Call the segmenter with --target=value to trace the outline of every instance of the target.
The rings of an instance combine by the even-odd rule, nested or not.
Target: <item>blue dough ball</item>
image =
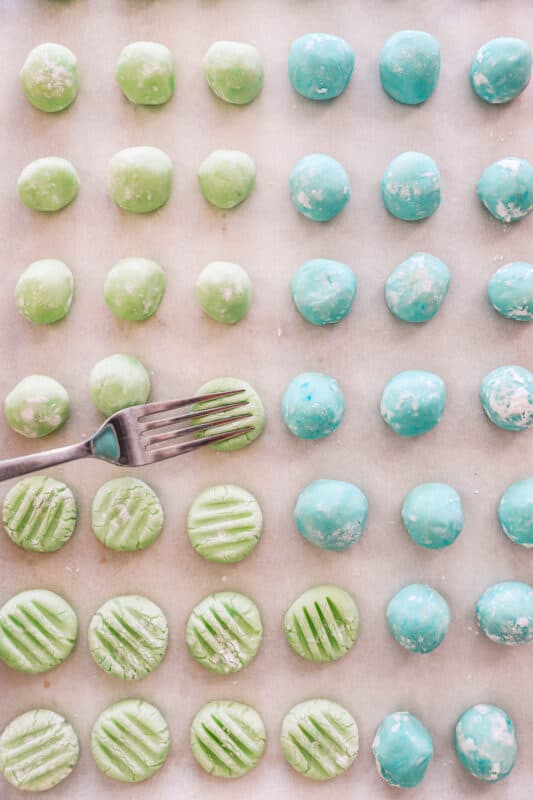
[[[294,511],[295,522],[300,533],[307,541],[325,550],[336,551],[345,550],[360,538],[365,527],[368,510],[368,504],[365,494],[356,486],[348,482],[322,479],[314,482],[304,488],[297,499]]]
[[[423,153],[408,151],[399,155],[390,163],[385,172],[381,182],[382,196],[385,207],[390,214],[405,221],[417,221],[431,216],[439,207],[441,198],[440,181],[440,173],[435,161]]]
[[[409,534],[416,544],[429,549],[440,549],[451,545],[463,530],[463,514],[460,496],[455,489],[445,483],[427,483],[416,486],[405,498],[402,510],[402,520]]]
[[[518,750],[516,734],[512,721],[505,711],[493,705],[479,704],[466,710],[456,723],[454,741],[456,754],[460,762],[474,777],[487,782],[497,782],[509,775],[515,764]]]
[[[418,323],[430,320],[438,313],[447,294],[450,280],[450,274],[447,266],[439,259],[427,253],[417,251],[393,270],[386,283],[386,302],[391,312],[401,320],[412,323]]]
[[[337,261],[326,259],[313,259],[302,265],[294,275],[291,284],[292,297],[299,312],[307,321],[315,325],[323,325],[337,322],[344,318],[350,310],[356,294],[357,284],[354,273],[347,265]]]
[[[533,264],[522,262],[513,262],[503,266],[494,273],[489,282],[488,288],[489,300],[494,309],[506,318],[522,322],[533,321]]]
[[[470,75],[472,88],[481,99],[490,104],[502,104],[512,100],[522,93],[530,81],[532,68],[532,54],[529,45],[523,40],[511,37],[500,37],[487,42],[479,49],[472,63]]]
[[[507,581],[492,585],[486,589],[477,602],[476,613],[478,625],[487,638],[496,643],[511,646],[521,645],[527,643],[533,639],[533,588],[525,583],[517,581]]]
[[[505,534],[515,543],[528,548],[533,546],[533,477],[513,483],[507,487],[501,498],[498,509],[498,519]]]
[[[481,202],[494,217],[500,221],[506,223],[515,222],[523,218],[533,211],[533,167],[527,160],[514,157],[507,157],[489,165],[482,174],[477,185],[477,193]]]
[[[300,159],[293,168],[290,178],[290,192],[292,201],[296,209],[304,216],[314,221],[323,222],[328,221],[340,213],[351,197],[351,189],[348,174],[342,165],[332,157],[322,154],[311,154]]]
[[[321,33],[311,33],[298,38],[293,42],[290,50],[288,63],[289,79],[294,89],[300,94],[309,99],[320,101],[329,100],[338,96],[344,92],[350,80],[354,67],[355,60],[354,53],[348,42],[339,37]]]
[[[522,367],[514,365],[497,367],[483,379],[480,390],[480,397],[483,408],[490,420],[500,428],[513,431],[522,431],[533,425],[533,373]]]
[[[379,774],[390,785],[401,788],[412,788],[421,783],[433,755],[433,748],[432,737],[424,726],[415,716],[408,712],[403,711],[390,714],[381,721],[372,744],[372,749]]]
[[[387,607],[386,616],[389,631],[396,641],[409,651],[423,654],[431,652],[439,646],[445,637],[450,621],[450,611],[447,603],[441,595],[431,587],[423,584],[411,584],[400,590],[390,601]]]
[[[436,374],[419,370],[412,370],[398,373],[386,385],[382,395],[380,408],[383,419],[394,431],[400,435],[409,437],[418,436],[427,432],[437,425],[444,413],[446,394],[444,381]]]
[[[440,70],[440,47],[438,41],[431,35],[422,31],[404,30],[392,35],[386,42],[381,52],[380,61],[380,75],[382,87],[388,95],[401,104],[415,105],[420,104],[427,100],[433,93],[437,84]]]
[[[294,378],[287,388],[282,400],[282,413],[284,421],[289,429],[295,436],[305,439],[318,439],[329,435],[337,429],[344,415],[344,397],[336,379],[320,373],[303,373]]]

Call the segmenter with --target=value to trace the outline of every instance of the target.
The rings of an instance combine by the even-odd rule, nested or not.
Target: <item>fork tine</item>
[[[142,435],[151,430],[153,430],[190,419],[197,418],[201,416],[206,416],[208,412],[194,411],[179,415],[165,418],[144,423],[139,423],[139,428]],[[224,412],[228,412],[235,409],[249,404],[248,399],[237,402],[215,407],[208,410],[209,415]]]
[[[183,428],[174,429],[174,430],[150,436],[143,439],[143,444],[147,447],[161,442],[180,437],[186,434],[193,434],[230,423],[237,422],[248,418],[252,416],[251,412],[246,413],[224,418]]]
[[[225,441],[245,434],[254,430],[253,426],[247,426],[233,431],[192,440],[181,444],[168,446],[151,451],[147,454],[148,458],[147,463],[153,463],[168,459],[194,450],[208,445]]]
[[[151,415],[172,410],[194,404],[207,402],[241,394],[247,390],[241,389],[219,392],[192,397],[180,400],[166,401],[147,403],[136,407],[137,415],[138,420]]]

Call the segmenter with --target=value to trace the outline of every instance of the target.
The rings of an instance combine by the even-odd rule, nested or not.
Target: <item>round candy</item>
[[[263,64],[260,52],[253,46],[246,43],[231,41],[217,41],[210,46],[205,55],[203,63],[204,71],[210,89],[221,99],[229,103],[240,105],[249,103],[255,99],[260,92],[263,84]]]
[[[505,711],[495,706],[486,704],[478,704],[466,710],[456,723],[454,741],[456,754],[460,762],[474,777],[487,782],[496,782],[506,777],[514,767],[517,756],[517,739],[513,723]]]
[[[47,376],[41,375],[30,375],[21,380],[11,391],[5,399],[5,413],[8,424],[18,433],[28,438],[39,438],[47,435],[61,427],[69,417],[70,409],[69,397],[65,388],[57,381]]]
[[[227,674],[239,671],[248,665],[257,654],[262,640],[262,625],[259,611],[254,602],[244,595],[235,592],[227,591],[213,594],[206,597],[194,608],[189,617],[186,628],[186,641],[190,654],[205,668],[218,673]]]
[[[440,46],[436,38],[426,32],[411,30],[402,30],[392,35],[383,46],[380,57],[380,77],[382,86],[385,92],[396,101],[403,104],[416,105],[423,103],[432,95],[436,87],[440,70]]]
[[[472,63],[470,75],[473,90],[484,101],[491,104],[499,104],[509,102],[522,93],[530,81],[532,68],[532,52],[526,41],[511,37],[499,37],[485,43],[478,51]]]
[[[309,589],[297,598],[286,612],[284,620],[285,635],[289,644],[295,653],[307,660],[319,662],[327,662],[337,660],[346,654],[354,645],[358,637],[359,629],[359,613],[358,608],[352,596],[342,589],[333,585],[319,585]]]
[[[446,394],[444,381],[436,374],[419,370],[411,370],[397,374],[386,385],[382,395],[380,409],[384,420],[393,430],[400,435],[408,437],[418,436],[425,433],[435,427],[439,422],[444,412]]]
[[[481,202],[494,217],[500,221],[506,223],[515,222],[523,218],[533,211],[533,167],[527,160],[514,157],[507,157],[489,165],[482,174],[477,185],[477,193]]]
[[[130,257],[119,260],[107,275],[104,287],[104,295],[106,303],[114,314],[121,319],[133,321],[141,321],[151,316],[157,311],[164,295],[166,283],[165,273],[158,263],[150,259],[138,257]]]
[[[93,368],[89,378],[89,388],[91,400],[96,408],[107,417],[124,408],[146,403],[150,393],[150,378],[148,372],[139,360],[131,356],[116,354],[100,360]]]
[[[122,91],[129,101],[135,104],[146,105],[160,105],[166,103],[173,95],[175,84],[175,71],[173,58],[169,49],[161,44],[148,41],[140,41],[129,44],[121,51],[116,68],[115,77]]]
[[[297,162],[291,173],[289,182],[291,199],[296,209],[304,216],[314,221],[321,222],[329,221],[340,213],[351,197],[351,190],[349,177],[344,167],[332,157],[322,154],[312,154],[304,157]]]
[[[429,217],[438,209],[441,200],[440,179],[440,172],[434,160],[422,153],[409,151],[398,155],[388,166],[383,176],[381,185],[383,202],[388,212],[395,217],[407,221],[416,221]]]
[[[463,526],[463,514],[460,496],[455,489],[445,483],[425,483],[417,486],[409,492],[403,503],[402,512],[402,520],[409,534],[415,543],[423,547],[431,549],[440,549],[451,545],[461,533]]]
[[[11,488],[4,499],[2,517],[5,530],[11,540],[24,549],[35,552],[53,552],[61,548],[70,538],[76,525],[77,513],[76,503],[72,492],[68,486],[48,476],[34,475],[22,479]]]
[[[247,154],[238,150],[215,150],[201,164],[198,171],[198,181],[203,195],[208,202],[220,209],[231,209],[246,200],[255,185],[256,169],[253,159]]]
[[[359,739],[358,726],[350,713],[341,705],[325,698],[317,698],[305,701],[294,706],[283,718],[280,740],[282,751],[287,761],[294,769],[305,777],[315,780],[329,780],[345,772],[352,764],[356,758],[359,750]]]
[[[355,61],[354,53],[348,42],[337,36],[320,33],[311,33],[294,40],[290,49],[288,63],[289,79],[294,89],[300,94],[308,99],[321,101],[335,98],[344,92],[351,78]]]
[[[509,319],[526,322],[533,320],[533,264],[522,262],[513,262],[503,266],[494,273],[489,282],[488,289],[490,303],[500,314]]]
[[[227,433],[244,427],[252,429],[245,433],[218,443],[208,445],[216,450],[227,452],[240,449],[252,443],[262,434],[265,424],[265,412],[260,397],[252,386],[244,381],[230,377],[219,377],[211,380],[201,386],[195,394],[199,396],[207,394],[237,390],[243,390],[240,394],[196,404],[191,407],[193,411],[201,412],[198,417],[194,417],[193,424],[205,423],[243,414],[250,415],[242,419],[217,426],[213,429],[196,434],[197,438]],[[209,413],[209,408],[219,408],[236,402],[246,402],[247,404],[230,412]]]
[[[357,282],[354,273],[346,264],[328,259],[313,259],[303,264],[294,275],[291,284],[291,293],[296,306],[301,315],[309,322],[316,325],[323,325],[337,322],[345,317],[350,310],[356,294]]]
[[[190,541],[197,553],[206,559],[218,563],[234,563],[242,560],[254,550],[261,536],[263,524],[263,516],[258,502],[252,494],[239,486],[229,484],[209,487],[198,495],[189,508],[187,520],[187,528]]]
[[[344,397],[337,381],[333,378],[320,373],[302,373],[294,378],[288,386],[283,397],[281,409],[284,422],[292,433],[299,438],[308,439],[316,439],[325,437],[334,432],[341,423],[344,413]]]
[[[511,365],[499,367],[484,377],[480,390],[480,398],[484,411],[492,422],[499,427],[507,430],[518,431],[524,430],[533,425],[533,374],[523,367]]]
[[[73,274],[65,263],[56,259],[44,259],[31,263],[22,274],[17,282],[15,290],[15,299],[17,307],[21,314],[31,322],[38,324],[51,324],[65,317],[70,310],[73,294]]]
[[[61,210],[72,202],[77,195],[80,187],[79,177],[72,163],[64,158],[49,156],[30,162],[21,172],[18,181],[18,190],[19,198],[25,206],[35,211],[54,212]]]
[[[62,45],[53,43],[44,43],[31,50],[24,63],[20,73],[20,78],[24,93],[31,104],[39,110],[47,112],[55,112],[63,110],[72,104],[76,98],[78,91],[78,69],[76,57],[72,51]]]
[[[533,478],[516,482],[507,487],[501,498],[498,509],[498,518],[503,531],[514,543],[527,547],[533,547]]]
[[[513,646],[525,644],[533,639],[533,588],[525,583],[517,581],[507,581],[492,585],[486,589],[477,602],[476,611],[477,622],[483,633],[493,642],[504,645]]]
[[[368,502],[363,492],[356,485],[343,481],[322,479],[314,482],[305,487],[299,495],[294,510],[294,518],[300,534],[309,542],[325,550],[341,551],[346,549],[360,538],[365,528],[368,510]]]
[[[131,698],[115,703],[104,710],[99,716],[93,726],[91,737],[91,748],[93,757],[98,768],[110,778],[127,783],[140,782],[153,776],[163,765],[168,755],[170,742],[169,730],[165,719],[157,708],[144,700]]]
[[[39,708],[30,710],[13,719],[6,727],[0,737],[0,771],[5,779],[18,790],[30,792],[44,792],[54,787],[67,778],[77,764],[79,753],[79,744],[75,731],[65,718],[52,710]]]
[[[263,755],[266,744],[266,733],[263,721],[256,710],[247,705],[229,700],[215,700],[203,706],[192,721],[190,735],[190,742],[193,755],[200,766],[212,776],[224,778],[239,778],[255,767]]]
[[[439,259],[427,253],[416,252],[396,267],[390,275],[386,283],[385,293],[387,305],[392,313],[398,318],[406,322],[415,323],[425,322],[433,318],[439,311],[447,294],[450,280],[450,274],[447,266]]]
[[[389,631],[396,641],[409,651],[417,653],[429,653],[436,649],[444,639],[450,622],[450,613],[448,605],[444,598],[435,590],[431,587],[423,584],[411,584],[400,590],[390,601],[386,610],[386,618]]]
[[[164,519],[162,507],[156,494],[146,483],[139,479],[125,476],[107,481],[98,490],[92,502],[92,529],[99,541],[111,549],[121,551],[134,551],[146,548],[158,538],[163,528]]]
[[[217,321],[228,324],[233,324],[243,319],[248,312],[252,298],[252,284],[247,272],[240,266],[231,262],[216,261],[208,264],[199,274],[196,284],[196,297],[201,307],[208,316]]]
[[[136,213],[146,213],[154,211],[164,205],[169,199],[172,191],[173,171],[172,161],[166,153],[156,147],[144,146],[126,148],[118,152],[111,159],[108,166],[108,192],[112,200],[122,209]]]
[[[0,609],[0,659],[8,666],[18,671],[35,674],[51,670],[63,662],[70,654],[74,647],[77,638],[78,626],[76,614],[69,604],[60,596],[50,591],[42,589],[36,589],[22,592],[10,598]]]
[[[433,755],[433,744],[431,735],[422,723],[413,715],[407,711],[393,712],[383,719],[378,728],[372,745],[372,749],[378,772],[381,778],[391,785],[400,788],[411,788],[420,784],[423,779]]]

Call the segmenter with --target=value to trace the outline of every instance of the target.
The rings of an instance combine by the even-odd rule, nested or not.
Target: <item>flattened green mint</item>
[[[31,263],[21,275],[16,285],[15,292],[15,299],[17,307],[22,315],[35,324],[51,324],[65,317],[70,309],[73,296],[73,276],[71,271],[65,263],[56,259],[44,259]]]
[[[69,417],[70,411],[70,403],[67,391],[59,382],[47,376],[41,375],[32,375],[24,378],[12,389],[5,399],[5,412],[8,423],[16,432],[28,438],[40,438],[49,434],[61,427]]]
[[[156,493],[142,480],[126,476],[110,480],[102,485],[95,495],[92,506],[92,529],[99,541],[111,549],[121,551],[132,551],[144,549],[153,543],[161,533],[164,520],[162,507]]]
[[[47,476],[28,476],[15,484],[6,495],[3,505],[3,523],[7,534],[14,543],[27,550],[37,552],[52,552],[61,548],[70,538],[76,525],[77,513],[76,503],[72,492],[68,486]]]
[[[354,645],[358,637],[359,629],[359,613],[357,605],[350,594],[337,586],[329,585],[319,585],[307,590],[295,600],[285,614],[284,627],[288,643],[297,655],[311,661],[324,662],[336,660],[345,655]]]
[[[77,60],[74,53],[63,45],[52,43],[44,43],[32,49],[28,55],[21,70],[20,79],[25,96],[34,107],[45,112],[58,112],[70,106],[76,98],[79,84]]]
[[[195,424],[204,423],[243,413],[250,414],[246,418],[211,429],[197,434],[198,438],[211,435],[224,433],[251,426],[252,430],[228,440],[210,445],[214,449],[226,452],[237,450],[249,445],[259,437],[263,431],[265,424],[265,413],[263,405],[259,396],[253,387],[240,379],[229,377],[214,378],[197,389],[196,395],[201,395],[213,393],[243,389],[241,394],[193,405],[192,410],[199,413],[194,420]],[[247,401],[247,405],[228,412],[221,412],[214,414],[209,413],[209,408],[225,406],[239,401]]]
[[[23,204],[32,210],[44,212],[55,212],[61,210],[72,202],[78,194],[80,183],[78,175],[71,162],[63,158],[52,156],[47,156],[31,162],[21,171],[18,181],[18,194]]]
[[[239,778],[254,768],[262,757],[266,744],[266,733],[263,721],[257,711],[248,705],[228,700],[216,700],[208,703],[202,707],[193,720],[191,727],[190,740],[193,756],[204,770],[215,777],[228,778]]]

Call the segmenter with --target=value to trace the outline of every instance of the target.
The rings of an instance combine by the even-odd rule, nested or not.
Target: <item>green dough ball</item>
[[[73,52],[66,47],[53,43],[44,43],[31,50],[24,63],[20,75],[23,91],[30,103],[39,110],[47,112],[58,112],[70,106],[76,98],[79,85],[77,59]]]
[[[70,402],[66,389],[58,382],[48,376],[40,375],[32,375],[24,378],[12,389],[5,399],[5,412],[8,423],[15,431],[28,438],[39,438],[45,436],[61,427],[67,421],[70,411]]]
[[[433,744],[431,736],[422,723],[411,713],[404,711],[391,713],[382,720],[376,733],[372,746],[378,772],[381,778],[391,785],[400,788],[411,788],[420,784],[423,779],[433,755]]]
[[[529,548],[533,548],[533,477],[513,483],[506,488],[500,500],[498,511],[498,518],[503,531],[510,540],[516,544]]]
[[[73,274],[65,263],[56,259],[44,259],[31,263],[19,278],[15,290],[15,299],[17,307],[21,314],[31,322],[38,324],[48,324],[56,322],[66,316],[70,309],[73,295]]]
[[[116,79],[122,91],[130,102],[141,105],[160,105],[165,103],[172,97],[175,86],[175,69],[172,54],[166,46],[154,42],[140,41],[128,45],[121,50],[116,69]]]
[[[255,497],[243,488],[233,485],[216,485],[205,490],[196,497],[189,509],[187,521],[188,534],[192,545],[198,554],[210,561],[221,563],[234,563],[242,560],[254,550],[261,536],[263,521],[261,509]]]
[[[243,319],[248,312],[252,297],[252,285],[248,274],[241,266],[228,262],[210,262],[199,274],[196,284],[196,296],[200,305],[207,315],[217,321],[229,324],[233,324]]]
[[[305,701],[294,706],[283,719],[281,731],[281,747],[286,760],[296,771],[313,780],[329,780],[342,774],[352,765],[359,751],[359,740],[358,727],[352,715],[342,706],[328,699],[319,698]]]
[[[163,527],[164,517],[160,502],[154,491],[142,480],[126,476],[110,480],[101,486],[94,497],[92,507],[92,529],[99,541],[111,549],[119,551],[130,551],[141,550],[152,544],[160,535]]]
[[[89,380],[89,389],[92,402],[99,411],[107,417],[120,410],[129,407],[145,403],[148,399],[150,392],[150,377],[145,368],[139,360],[131,356],[116,354],[99,361],[93,368]]]
[[[143,781],[153,776],[163,765],[168,755],[170,743],[170,736],[167,724],[160,711],[154,706],[144,700],[131,698],[115,703],[104,710],[97,719],[93,727],[91,737],[91,751],[96,764],[103,773],[114,780],[130,783]]]
[[[44,792],[57,785],[70,775],[77,763],[79,755],[79,744],[75,731],[65,718],[52,710],[39,708],[30,710],[13,719],[7,726],[0,737],[0,771],[8,782],[21,791],[36,792]]]
[[[18,180],[18,190],[19,198],[25,206],[35,211],[54,212],[61,210],[72,202],[77,195],[80,187],[79,177],[71,162],[61,157],[50,156],[31,161],[22,171]]]
[[[198,171],[198,178],[201,191],[207,201],[221,209],[230,209],[243,202],[250,194],[255,184],[256,171],[255,164],[251,157],[245,153],[237,150],[218,150],[212,152],[201,164]]]
[[[8,535],[14,543],[27,550],[37,552],[52,552],[61,548],[70,538],[76,525],[77,511],[75,499],[72,492],[68,486],[48,476],[39,475],[24,478],[15,484],[6,495],[3,505],[3,524]]]
[[[203,706],[193,720],[190,733],[190,742],[193,755],[202,768],[212,776],[224,778],[239,778],[257,765],[263,754],[266,744],[266,733],[263,721],[257,711],[249,706],[238,702],[227,700],[219,700],[210,702]]]
[[[105,281],[104,292],[105,301],[113,313],[121,319],[132,321],[141,321],[151,316],[157,311],[164,295],[166,283],[165,274],[159,263],[149,259],[138,257],[128,257],[120,260],[109,272]]]
[[[113,156],[109,163],[108,170],[108,191],[111,198],[121,209],[136,213],[149,213],[163,206],[169,199],[172,191],[173,171],[172,161],[166,153],[155,147],[141,146],[128,148],[120,151]]]
[[[194,608],[189,617],[186,628],[186,643],[192,656],[203,666],[212,671],[224,674],[237,672],[247,666],[257,654],[262,640],[262,625],[259,611],[254,602],[244,595],[234,592],[228,591],[213,594],[206,597]]]
[[[23,672],[35,674],[51,670],[63,662],[70,654],[74,647],[77,638],[78,624],[75,612],[63,598],[54,592],[42,589],[36,589],[22,592],[10,598],[0,609],[0,659],[11,668]]]
[[[205,55],[203,64],[205,74],[209,87],[220,98],[229,103],[241,105],[249,103],[254,100],[261,90],[263,83],[263,66],[261,54],[254,46],[242,42],[226,41],[217,41],[211,45]]]
[[[359,613],[358,608],[352,596],[339,587],[331,585],[319,585],[306,591],[296,599],[285,614],[284,627],[288,643],[296,653],[307,660],[325,662],[339,659],[351,649],[358,638],[359,626]]]
[[[200,387],[196,392],[198,396],[206,394],[243,389],[241,394],[193,405],[192,411],[205,411],[194,419],[194,424],[209,422],[227,417],[246,413],[251,415],[239,421],[219,426],[213,429],[197,433],[198,438],[211,435],[224,433],[244,427],[252,427],[251,431],[228,440],[210,445],[213,449],[226,452],[237,450],[249,445],[259,437],[263,431],[265,424],[265,412],[260,398],[256,391],[248,384],[242,380],[230,377],[214,378]],[[210,408],[223,406],[241,401],[247,401],[247,405],[230,412],[222,412],[214,414],[207,413]]]
[[[127,680],[141,679],[150,673],[160,664],[167,650],[168,638],[168,629],[166,617],[157,605],[145,597],[136,595],[114,597],[101,606],[92,618],[88,633],[89,650],[93,658],[100,668],[113,676]]]

